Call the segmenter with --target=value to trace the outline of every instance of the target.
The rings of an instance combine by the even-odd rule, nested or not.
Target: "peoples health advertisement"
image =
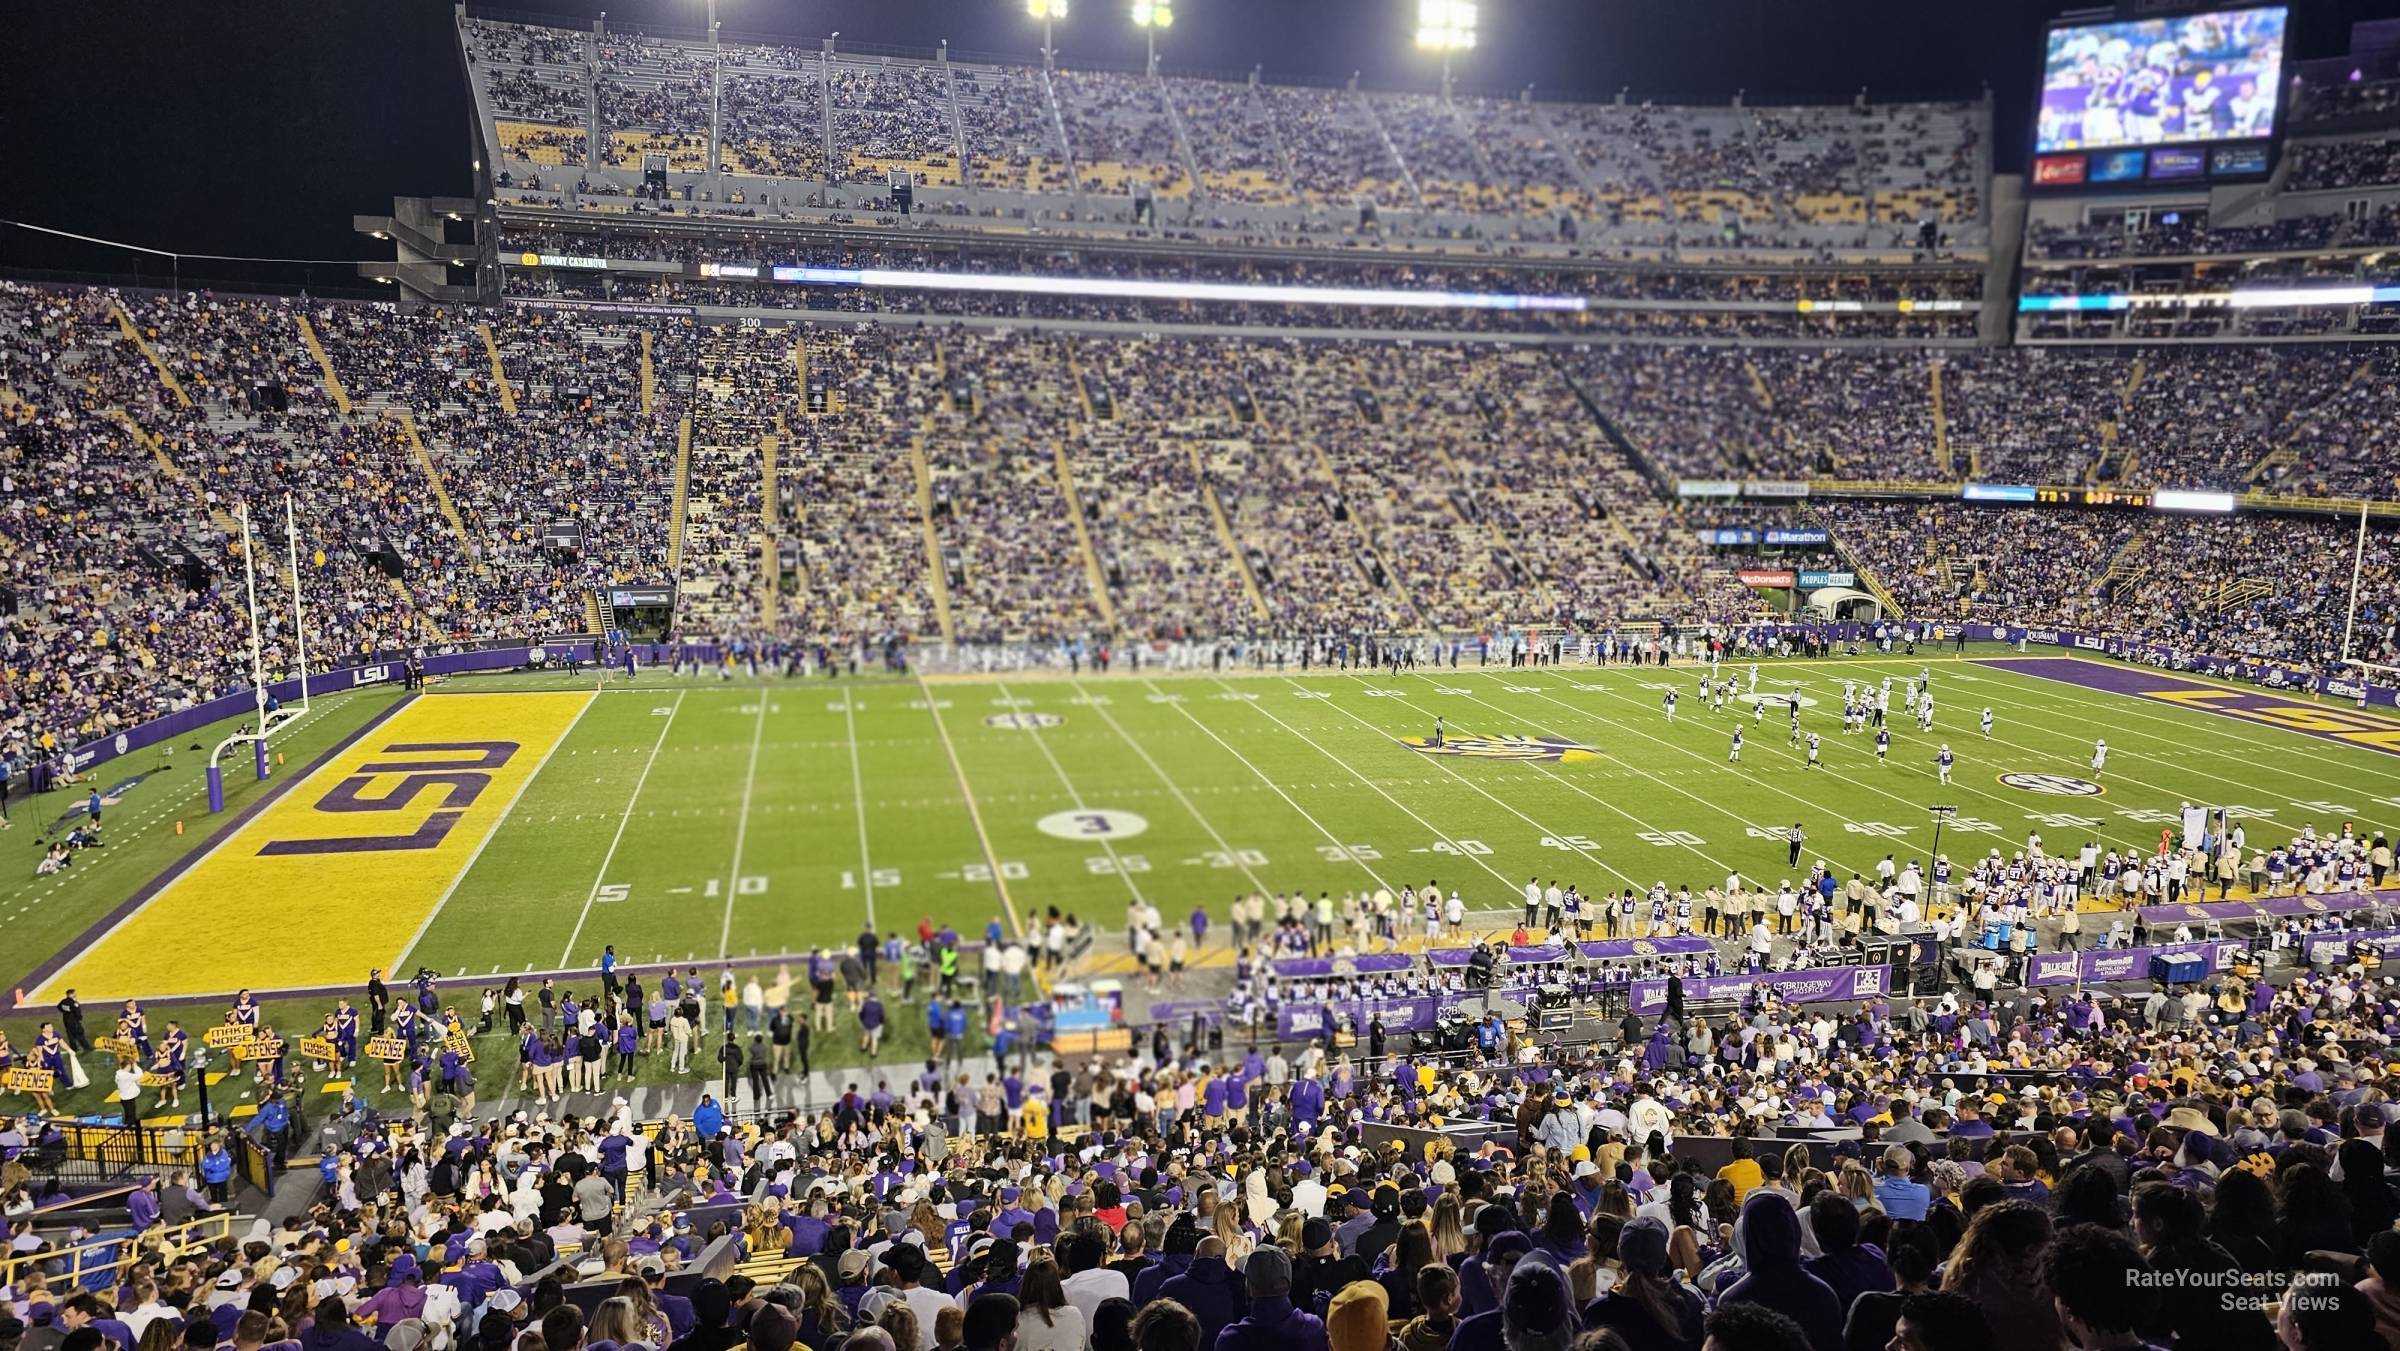
[[[2036,135],[2035,153],[2265,138],[2275,131],[2289,9],[2281,6],[2222,11],[2172,18],[2058,27],[2048,32]]]

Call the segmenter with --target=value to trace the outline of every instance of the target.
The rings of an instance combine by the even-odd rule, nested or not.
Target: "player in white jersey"
[[[1903,690],[1904,711],[1911,713],[1916,712],[1918,701],[1918,688],[1915,681],[1911,680],[1904,683]]]
[[[1755,693],[1758,685],[1759,668],[1755,660],[1748,665],[1748,688],[1751,693]]]
[[[1947,744],[1943,742],[1936,758],[1936,762],[1940,783],[1949,784],[1955,757]]]
[[[1856,688],[1854,680],[1846,679],[1843,682],[1843,700],[1846,707],[1856,702]]]
[[[1807,735],[1807,768],[1821,768],[1820,757],[1820,739],[1818,734],[1812,732]]]
[[[2107,751],[2105,738],[2096,740],[2093,752],[2090,768],[2096,774],[2100,773],[2104,768]]]
[[[1751,696],[1754,715],[1754,725],[1763,725],[1764,700],[1756,696],[1754,690]]]
[[[1788,744],[1798,745],[1801,737],[1799,703],[1794,697],[1786,702],[1789,715],[1789,729]]]
[[[1742,733],[1737,724],[1733,729],[1730,750],[1728,759],[1729,763],[1740,762],[1743,740]]]
[[[1932,731],[1934,715],[1934,705],[1931,697],[1928,693],[1919,704],[1919,721],[1920,731]]]
[[[1985,706],[1981,714],[1981,727],[1983,736],[1987,739],[1991,738],[1994,721],[1994,715],[1991,707]]]

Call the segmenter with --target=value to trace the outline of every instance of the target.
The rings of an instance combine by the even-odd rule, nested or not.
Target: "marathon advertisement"
[[[1791,1003],[1836,1002],[1880,998],[1888,993],[1890,966],[1880,965],[1781,972],[1747,973],[1684,979],[1682,992],[1687,1002],[1743,998],[1763,986],[1779,999]],[[1630,997],[1632,1013],[1648,1016],[1662,1013],[1667,1006],[1667,980],[1645,980],[1632,983]]]

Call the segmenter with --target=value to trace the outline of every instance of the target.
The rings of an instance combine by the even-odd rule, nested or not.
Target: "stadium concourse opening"
[[[179,13],[29,57],[84,78],[55,141],[184,238],[115,223],[57,177],[58,221],[0,221],[26,265],[139,270],[0,278],[0,983],[0,1190],[10,1286],[32,1351],[215,1347],[941,1351],[1509,1351],[2368,1347],[2389,1341],[2400,1250],[2393,1139],[2400,650],[2400,76],[2388,27],[2264,4],[2019,19],[1995,6],[1935,16],[1943,60],[1872,16],[1689,4],[1626,26],[1426,2],[1389,63],[1301,14],[1041,3],[946,16],[955,48],[891,5],[734,14],[689,31],[602,14],[342,6],[294,26],[239,95],[305,132],[299,151],[226,134],[212,32]],[[338,263],[349,165],[425,192],[349,222],[370,260]],[[1617,85],[1687,69],[1698,51],[1720,89],[1671,101]],[[262,195],[227,155],[309,168]],[[125,120],[168,99],[207,137]],[[458,125],[407,113],[442,86],[468,110]]]

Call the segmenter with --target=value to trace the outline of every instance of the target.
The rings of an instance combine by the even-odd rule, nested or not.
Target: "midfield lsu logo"
[[[1438,746],[1430,739],[1402,739],[1399,744],[1424,754],[1504,760],[1548,762],[1569,762],[1596,758],[1599,753],[1596,749],[1556,737],[1500,736],[1496,737],[1447,737]]]

